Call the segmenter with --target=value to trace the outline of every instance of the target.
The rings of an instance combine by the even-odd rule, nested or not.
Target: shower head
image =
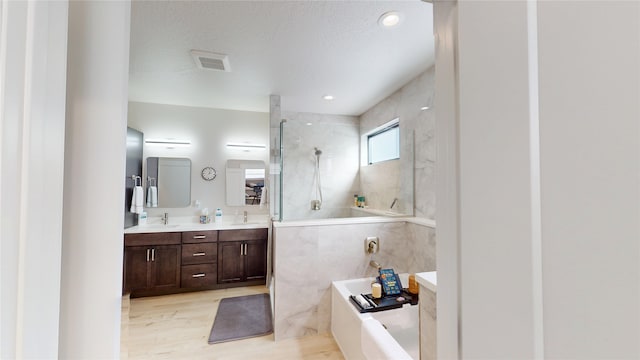
[[[317,148],[318,147],[313,148],[315,149],[315,155],[318,156],[322,154],[322,151]]]

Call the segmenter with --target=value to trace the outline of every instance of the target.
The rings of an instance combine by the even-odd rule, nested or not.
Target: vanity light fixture
[[[191,145],[191,141],[187,140],[167,139],[147,139],[146,138],[145,143],[151,145],[157,145],[166,146],[164,145],[173,146],[189,146]]]
[[[254,150],[262,150],[266,149],[266,145],[257,144],[243,143],[227,143],[226,146],[227,148],[247,151]]]
[[[402,18],[402,14],[396,11],[390,11],[383,14],[382,14],[378,20],[378,24],[383,27],[385,28],[389,28],[393,27],[397,25],[401,22]]]
[[[325,100],[329,101],[334,100],[334,96],[332,95],[326,94],[328,95],[324,95],[323,98]]]

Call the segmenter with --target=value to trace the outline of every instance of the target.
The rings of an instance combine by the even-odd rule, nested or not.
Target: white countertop
[[[416,280],[420,285],[425,287],[435,293],[437,293],[437,271],[433,271],[431,272],[427,272],[417,273],[415,274],[416,278]]]
[[[200,224],[197,217],[182,217],[170,218],[168,225],[162,224],[160,218],[149,218],[147,224],[135,226],[124,229],[124,234],[145,233],[172,232],[198,231],[219,230],[250,229],[269,228],[269,222],[268,216],[249,216],[247,223],[243,223],[241,218],[239,222],[235,222],[233,215],[229,218],[223,218],[222,224],[213,222],[206,224]]]

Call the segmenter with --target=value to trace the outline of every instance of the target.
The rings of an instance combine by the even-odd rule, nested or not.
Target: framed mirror
[[[228,206],[235,206],[260,205],[263,201],[263,197],[266,172],[264,161],[254,160],[228,160],[226,164],[226,201]]]
[[[191,160],[187,158],[148,157],[146,162],[147,170],[147,186],[157,186],[157,207],[168,208],[186,207],[190,205],[191,201]]]

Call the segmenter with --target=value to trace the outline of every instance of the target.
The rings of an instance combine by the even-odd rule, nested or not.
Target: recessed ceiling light
[[[325,95],[324,94],[323,99],[329,101],[334,100],[334,96],[330,95]]]
[[[402,18],[402,14],[396,11],[390,11],[381,15],[378,21],[379,25],[386,28],[393,27],[397,25],[401,22]]]
[[[311,122],[308,122],[305,124],[309,126],[313,125]]]
[[[424,110],[422,111],[427,110],[429,109],[429,106],[424,106],[420,108],[422,109],[420,110]]]

